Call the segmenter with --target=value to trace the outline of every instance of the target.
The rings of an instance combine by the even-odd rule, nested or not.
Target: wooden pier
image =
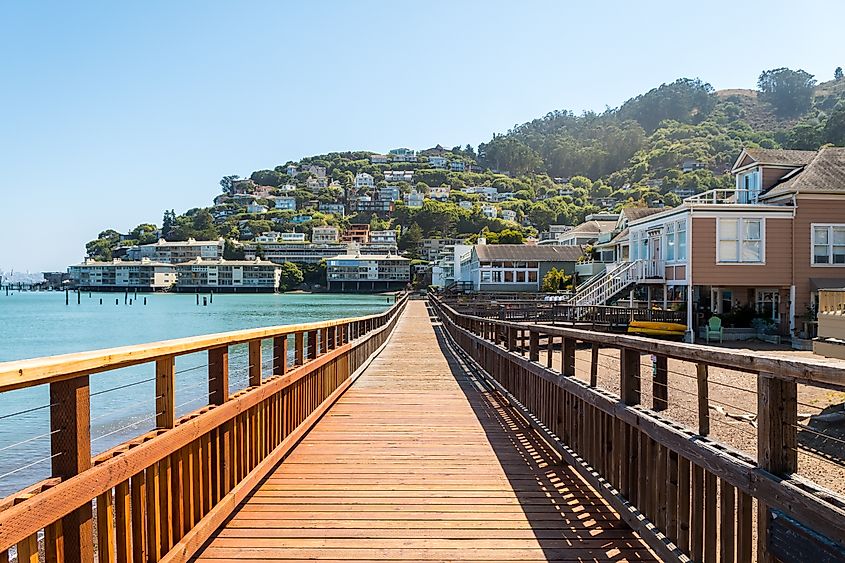
[[[476,316],[459,312],[434,298],[426,302],[402,297],[389,311],[368,317],[248,330],[114,349],[0,364],[0,391],[49,385],[53,476],[0,502],[0,562],[307,561],[720,561],[837,561],[845,559],[845,497],[797,476],[797,384],[845,391],[845,370],[827,364],[740,354],[734,351]],[[122,367],[147,364],[155,376],[155,429],[102,454],[91,457],[89,379]],[[708,368],[736,369],[756,376],[758,450],[754,457],[711,440]],[[201,352],[207,356],[208,405],[177,418],[174,400],[178,357]],[[687,429],[660,414],[682,397],[666,383],[675,362],[694,362],[698,375],[698,425]],[[248,346],[247,387],[233,391],[230,381],[230,348]],[[618,388],[601,388],[596,377],[602,350],[615,350]],[[650,405],[642,404],[646,388],[653,388]],[[654,370],[641,362],[653,354]]]

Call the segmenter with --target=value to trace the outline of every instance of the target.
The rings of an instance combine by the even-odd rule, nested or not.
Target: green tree
[[[841,66],[838,66],[835,70],[834,75],[834,79],[838,81],[842,79],[843,77],[843,70]]]
[[[423,232],[419,225],[415,222],[412,222],[404,231],[398,242],[398,246],[400,250],[408,252],[412,257],[417,257],[419,253],[419,246],[421,245],[423,238]]]
[[[542,292],[555,292],[566,289],[571,279],[571,276],[566,274],[563,270],[555,268],[551,268],[542,279]]]
[[[226,239],[224,243],[223,258],[227,260],[243,260],[245,257],[245,253],[242,245],[238,244],[234,241],[230,239]]]
[[[290,262],[286,262],[280,265],[281,273],[279,287],[279,291],[289,291],[299,286],[304,280],[304,276],[303,272],[298,265]]]
[[[237,175],[229,175],[223,177],[219,182],[223,192],[224,193],[230,196],[234,194],[234,182],[241,178]]]
[[[512,229],[504,229],[498,233],[497,244],[524,244],[524,237],[522,233],[518,230]]]
[[[823,132],[824,142],[833,144],[839,146],[845,146],[845,102],[840,101],[835,108],[830,114],[825,124]]]
[[[775,107],[779,114],[786,116],[792,116],[800,114],[810,108],[816,82],[814,76],[802,70],[795,71],[787,68],[779,68],[762,72],[758,80],[759,98]]]

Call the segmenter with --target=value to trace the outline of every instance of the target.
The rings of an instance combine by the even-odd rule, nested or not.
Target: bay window
[[[763,219],[732,219],[720,218],[717,222],[717,237],[718,241],[717,252],[717,263],[763,263]]]
[[[814,224],[812,227],[812,265],[845,265],[845,224],[840,224],[822,225]]]

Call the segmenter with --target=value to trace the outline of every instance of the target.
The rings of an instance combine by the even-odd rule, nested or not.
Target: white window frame
[[[716,265],[722,265],[760,266],[766,264],[766,219],[762,217],[717,217],[715,237],[716,257]],[[726,261],[721,259],[720,242],[721,222],[722,220],[737,221],[738,238],[737,241],[738,247],[737,260],[733,261]],[[744,223],[747,221],[760,221],[760,261],[742,261],[742,245],[744,241]]]
[[[812,223],[810,226],[810,267],[826,268],[833,267],[840,268],[845,267],[845,263],[838,264],[833,262],[833,228],[841,228],[845,229],[845,223]],[[828,257],[831,262],[825,263],[815,263],[815,230],[818,228],[827,228],[828,230]]]

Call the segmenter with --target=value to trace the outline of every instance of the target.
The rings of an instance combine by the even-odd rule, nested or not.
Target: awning
[[[811,290],[828,289],[841,289],[845,288],[845,278],[810,278]]]

